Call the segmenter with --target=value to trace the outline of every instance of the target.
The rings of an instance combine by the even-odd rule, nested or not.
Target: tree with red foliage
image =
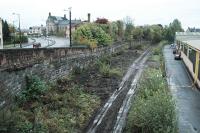
[[[97,21],[96,19],[95,23],[102,24],[108,24],[109,20],[108,22],[108,19],[104,18],[97,18]]]

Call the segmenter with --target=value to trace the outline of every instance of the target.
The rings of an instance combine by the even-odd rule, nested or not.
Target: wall
[[[189,49],[187,49],[187,54],[187,55],[183,52],[184,51],[181,51],[181,55],[182,59],[188,70],[193,79],[194,83],[196,84],[199,89],[200,87],[200,81],[198,77],[196,80],[195,76],[197,76],[194,74],[197,73],[195,68],[195,73],[194,71],[194,65],[196,65],[192,63],[188,56],[187,56],[188,54],[189,56]],[[185,45],[189,46],[186,44],[185,44]]]
[[[95,61],[98,57],[102,55],[109,54],[119,51],[124,45],[113,45],[112,47],[98,48],[93,50],[85,48],[51,48],[29,49],[14,49],[0,50],[0,103],[0,107],[6,105],[8,97],[12,97],[12,95],[18,93],[21,88],[25,87],[25,76],[31,74],[37,75],[47,82],[51,82],[57,79],[68,75],[71,70],[76,66],[83,68],[84,67]]]

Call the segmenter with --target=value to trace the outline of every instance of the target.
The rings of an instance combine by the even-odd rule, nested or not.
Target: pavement
[[[178,112],[178,120],[179,132],[182,133],[200,133],[200,93],[197,89],[193,84],[192,80],[182,60],[174,60],[174,56],[172,52],[172,50],[169,45],[165,46],[163,52],[165,60],[166,70],[168,83],[170,87],[170,90],[174,99],[175,99],[177,112]]]

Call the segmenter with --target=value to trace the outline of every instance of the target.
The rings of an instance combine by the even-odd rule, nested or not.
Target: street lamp
[[[68,10],[63,10],[65,11],[69,11],[69,33],[70,43],[70,47],[72,47],[72,34],[71,36],[72,32],[71,34],[72,30],[71,32],[72,25],[71,18],[71,11],[72,7],[69,7]]]
[[[15,48],[15,27],[14,23],[15,21],[13,19],[13,42]]]
[[[19,20],[19,32],[20,44],[20,48],[22,48],[21,39],[21,33],[20,20],[20,14],[16,13],[13,13],[13,15],[17,15]]]
[[[69,9],[69,13],[70,25],[69,31],[70,39],[70,47],[72,47],[72,40],[71,36],[72,38],[71,33],[71,27],[72,29],[71,22],[71,7],[67,8]]]

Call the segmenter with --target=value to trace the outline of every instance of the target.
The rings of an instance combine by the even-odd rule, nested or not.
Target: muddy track
[[[124,108],[127,108],[127,106],[130,100],[130,98],[128,98],[132,95],[128,95],[130,91],[130,90],[134,89],[134,85],[133,87],[134,81],[135,83],[137,78],[138,79],[139,74],[137,73],[141,73],[141,65],[142,67],[145,63],[148,56],[150,52],[150,50],[148,49],[136,60],[133,63],[129,68],[127,72],[123,78],[119,88],[115,91],[114,92],[105,104],[100,110],[97,114],[94,120],[87,130],[87,133],[106,133],[122,131],[121,130],[123,126],[123,125],[124,121],[120,121],[125,118],[121,116],[124,116],[124,114],[123,110],[125,110]],[[125,112],[126,113],[128,111],[125,111]]]

